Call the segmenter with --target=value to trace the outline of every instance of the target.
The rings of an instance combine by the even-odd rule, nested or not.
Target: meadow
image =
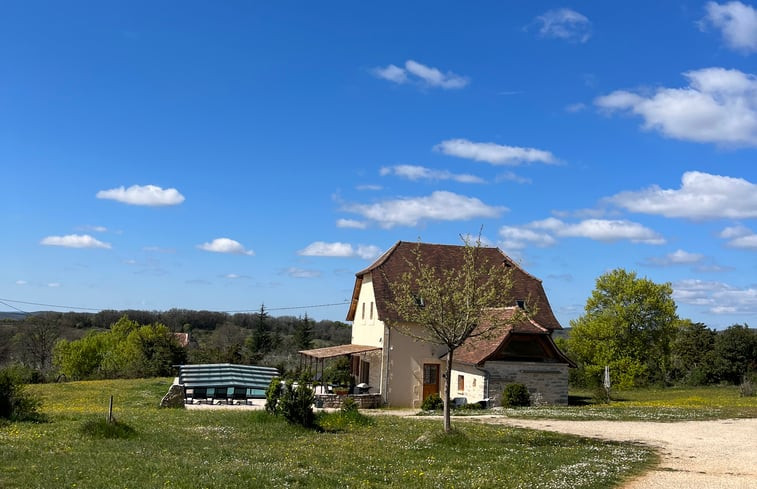
[[[657,462],[657,456],[650,448],[500,426],[458,422],[454,435],[442,435],[439,420],[377,416],[361,423],[338,423],[332,413],[320,420],[326,431],[319,432],[289,425],[283,420],[260,411],[158,409],[157,404],[171,382],[167,379],[76,382],[29,386],[27,391],[41,399],[45,422],[0,424],[0,488],[226,488],[230,487],[355,488],[390,487],[425,488],[612,488]],[[114,394],[114,416],[119,424],[128,428],[113,438],[106,438],[102,432],[85,430],[106,416],[109,396]]]
[[[757,418],[757,396],[741,397],[738,386],[722,386],[653,388],[612,392],[611,403],[596,403],[590,391],[571,391],[570,406],[546,406],[530,408],[500,409],[493,410],[509,417],[587,420],[651,421],[664,422],[742,418]]]

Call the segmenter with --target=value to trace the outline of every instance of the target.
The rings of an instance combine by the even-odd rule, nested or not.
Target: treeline
[[[258,312],[233,314],[176,309],[166,311],[108,310],[95,313],[69,313],[47,312],[31,314],[19,319],[0,319],[0,366],[15,365],[27,370],[31,381],[42,381],[57,378],[62,374],[71,379],[83,379],[172,375],[172,365],[184,363],[237,363],[273,366],[284,372],[298,369],[300,360],[296,351],[351,342],[351,329],[347,323],[327,320],[314,321],[306,315],[302,317],[287,316],[271,317],[262,305]],[[181,344],[187,338],[188,344]]]
[[[601,380],[605,366],[609,366],[611,381],[615,387],[626,388],[650,386],[728,384],[755,383],[751,378],[757,376],[757,330],[736,323],[722,331],[716,331],[703,324],[678,317],[670,283],[658,284],[620,268],[599,276],[594,291],[587,301],[584,315],[572,321],[568,338],[557,340],[558,344],[580,367],[570,371],[572,385],[595,387]]]

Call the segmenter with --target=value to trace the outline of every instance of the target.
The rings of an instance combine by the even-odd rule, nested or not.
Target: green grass
[[[211,411],[158,409],[156,405],[169,386],[170,380],[146,380],[85,382],[30,386],[29,392],[41,397],[48,423],[16,423],[0,426],[0,488],[225,488],[231,487],[356,488],[387,487],[428,488],[610,488],[657,462],[655,452],[644,447],[492,425],[460,423],[453,436],[442,435],[440,421],[381,416],[367,422],[332,418],[322,420],[335,429],[321,433],[296,427],[260,411]],[[105,419],[109,395],[114,394],[114,418],[135,430],[126,438],[105,438],[81,431],[93,418]]]
[[[757,418],[757,397],[740,397],[738,387],[730,386],[673,388],[655,389],[642,389],[627,391],[616,391],[612,393],[612,402],[608,404],[594,404],[590,391],[572,391],[570,405],[560,407],[548,406],[532,408],[507,409],[495,411],[510,417],[588,420],[661,421],[683,421],[740,418]]]

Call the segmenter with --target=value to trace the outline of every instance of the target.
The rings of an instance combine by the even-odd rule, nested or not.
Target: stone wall
[[[506,385],[512,383],[521,383],[526,386],[531,394],[532,402],[538,401],[545,404],[568,404],[568,365],[560,363],[512,362],[486,362],[483,368],[490,373],[488,391],[494,405],[499,405],[502,393]]]
[[[326,394],[317,394],[315,397],[317,407],[330,408],[340,408],[343,400],[348,397],[353,398],[359,409],[368,409],[381,407],[382,400],[380,394],[362,394],[348,395]]]

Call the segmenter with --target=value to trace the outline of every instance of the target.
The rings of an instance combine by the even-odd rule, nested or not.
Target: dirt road
[[[757,489],[757,419],[747,419],[666,423],[644,422],[586,421],[528,420],[500,417],[488,417],[480,422],[499,423],[516,426],[611,440],[640,442],[658,448],[661,456],[660,465],[624,486],[624,489]]]

